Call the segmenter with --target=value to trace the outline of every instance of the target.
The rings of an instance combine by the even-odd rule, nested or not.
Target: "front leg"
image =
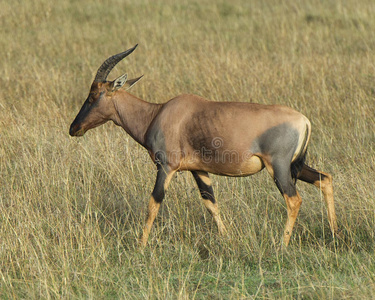
[[[141,238],[139,243],[142,248],[146,246],[151,228],[159,210],[160,206],[165,194],[165,192],[175,171],[171,171],[169,167],[165,165],[158,164],[157,166],[158,168],[156,182],[149,203],[148,207],[148,211],[146,221]]]

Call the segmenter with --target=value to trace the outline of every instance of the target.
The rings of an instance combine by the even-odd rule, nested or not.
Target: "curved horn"
[[[104,62],[99,68],[95,77],[94,82],[102,82],[106,81],[107,76],[117,63],[130,54],[135,50],[138,45],[137,43],[134,47],[123,52],[112,56],[106,60]]]

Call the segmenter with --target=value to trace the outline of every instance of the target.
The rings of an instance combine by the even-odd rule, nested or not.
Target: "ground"
[[[208,298],[301,298],[322,299],[353,298],[370,299],[375,292],[374,232],[375,224],[374,163],[375,119],[373,106],[375,94],[375,7],[372,1],[248,1],[115,1],[33,1],[21,2],[5,0],[0,13],[1,26],[0,153],[0,294],[5,298]],[[114,69],[108,79],[113,79],[127,71],[130,78],[146,75],[130,92],[150,102],[163,102],[179,94],[192,93],[216,101],[238,101],[288,105],[306,115],[312,123],[312,133],[307,160],[309,165],[333,175],[337,215],[343,238],[334,240],[331,235],[322,196],[317,189],[301,182],[297,184],[303,201],[288,250],[284,252],[280,246],[287,207],[267,172],[244,178],[211,177],[229,236],[220,237],[210,215],[205,210],[190,173],[175,174],[150,236],[148,247],[141,252],[136,244],[144,223],[148,200],[155,180],[156,170],[146,152],[119,128],[109,123],[89,132],[82,138],[73,138],[68,135],[69,126],[86,98],[97,68],[109,56],[132,47],[138,42],[138,49]]]

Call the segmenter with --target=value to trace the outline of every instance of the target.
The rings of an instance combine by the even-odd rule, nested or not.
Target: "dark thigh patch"
[[[278,188],[282,194],[286,194],[290,197],[296,195],[296,191],[295,182],[292,178],[291,173],[290,164],[282,160],[272,161],[272,166],[274,173],[274,180]]]
[[[283,123],[283,124],[270,128],[257,138],[255,141],[252,151],[270,155],[271,157],[276,156],[291,160],[297,148],[299,139],[299,133],[296,129],[292,127],[287,123]]]

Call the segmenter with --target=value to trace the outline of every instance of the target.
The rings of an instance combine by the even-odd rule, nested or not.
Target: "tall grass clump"
[[[340,298],[371,299],[375,291],[374,231],[375,225],[375,109],[375,7],[371,0],[347,1],[215,1],[211,0],[175,1],[54,1],[49,0],[13,1],[5,0],[1,7],[0,71],[0,298],[150,298],[277,299],[281,298],[336,299]],[[74,139],[68,136],[69,126],[86,97],[95,72],[105,58],[137,44],[138,50],[113,70],[112,78],[126,72],[132,77],[146,75],[130,92],[150,102],[164,102],[180,93],[192,93],[217,101],[238,101],[288,105],[303,113],[311,120],[313,131],[308,153],[308,164],[333,174],[336,208],[342,238],[332,239],[321,194],[313,187],[297,183],[303,202],[288,251],[281,251],[280,241],[286,217],[286,206],[271,179],[265,172],[248,178],[230,178],[213,176],[214,188],[229,235],[224,238],[219,237],[210,216],[200,202],[199,195],[190,173],[177,174],[173,180],[153,228],[148,246],[143,252],[138,249],[137,241],[142,229],[149,195],[154,185],[155,169],[146,152],[128,136],[112,124],[107,124],[89,132],[82,138]]]

